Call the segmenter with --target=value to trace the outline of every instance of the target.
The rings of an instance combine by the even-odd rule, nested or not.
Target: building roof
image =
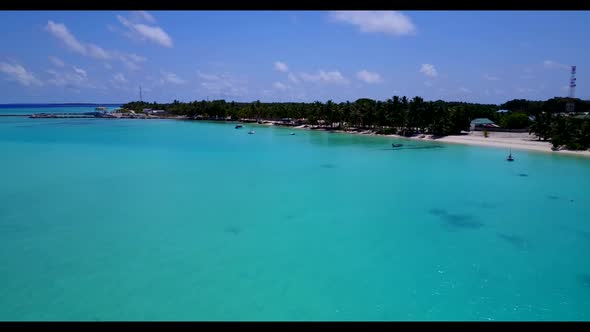
[[[477,118],[473,120],[472,119],[471,124],[479,125],[488,124],[494,124],[494,122],[486,118]]]

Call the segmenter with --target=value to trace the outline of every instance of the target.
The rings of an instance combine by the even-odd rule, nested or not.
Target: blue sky
[[[394,95],[421,96],[428,100],[440,99],[488,103],[500,103],[514,98],[543,99],[568,95],[569,65],[577,65],[577,98],[590,99],[590,44],[586,41],[590,28],[590,12],[520,11],[403,11],[356,12],[294,11],[84,11],[40,11],[12,12],[4,11],[0,13],[0,35],[3,45],[0,51],[0,103],[125,102],[139,99],[138,86],[142,85],[144,100],[161,102],[208,99],[279,101],[343,101],[366,97],[384,100]]]

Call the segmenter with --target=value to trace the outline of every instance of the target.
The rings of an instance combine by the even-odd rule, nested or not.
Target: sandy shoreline
[[[527,133],[491,132],[487,138],[483,136],[483,132],[468,132],[470,134],[449,136],[433,139],[432,140],[431,135],[426,135],[420,139],[421,135],[410,137],[406,137],[398,135],[378,135],[370,131],[360,132],[336,131],[334,132],[362,135],[381,136],[415,140],[421,140],[433,142],[439,142],[455,144],[462,144],[476,146],[491,147],[518,150],[524,150],[563,155],[573,155],[586,157],[590,157],[590,150],[582,151],[572,151],[568,150],[552,151],[550,142],[537,141],[534,136]],[[301,126],[291,128],[300,129],[311,129]]]
[[[488,138],[484,137],[482,132],[471,132],[467,135],[448,136],[436,139],[425,138],[424,140],[442,142],[446,143],[461,144],[476,146],[502,148],[516,150],[524,150],[541,152],[555,154],[562,154],[590,157],[590,151],[577,151],[565,150],[555,151],[551,150],[552,146],[550,142],[546,142],[535,140],[534,136],[524,133],[516,133],[494,132],[490,133]],[[411,139],[420,139],[414,137]]]

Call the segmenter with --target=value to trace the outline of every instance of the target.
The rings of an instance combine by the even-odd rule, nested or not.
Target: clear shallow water
[[[391,142],[423,146],[429,142],[397,141],[393,139],[295,130],[256,126],[256,135],[247,135],[249,125],[237,131],[232,124],[154,120],[51,119],[0,118],[0,320],[590,320],[590,159],[515,151],[516,163],[505,163],[506,150],[435,143],[443,148],[391,151]]]

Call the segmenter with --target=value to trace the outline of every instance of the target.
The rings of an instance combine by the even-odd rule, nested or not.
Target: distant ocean
[[[123,104],[104,104],[82,103],[65,103],[63,104],[0,104],[0,109],[9,108],[7,109],[16,108],[45,108],[50,107],[48,108],[55,107],[95,107],[99,106],[112,107],[118,107]]]
[[[123,104],[102,104],[80,103],[74,103],[70,104],[0,104],[0,114],[22,114],[45,113],[64,113],[69,112],[73,113],[94,111],[96,107],[105,107],[110,110],[120,107]]]
[[[0,320],[333,320],[337,321],[410,320],[427,321],[590,320],[590,158],[511,150],[517,161],[505,162],[506,150],[381,137],[331,133],[290,129],[246,124],[239,130],[233,124],[172,120],[35,119],[0,116]],[[94,109],[95,105],[3,107],[2,111],[44,112]],[[391,150],[392,143],[404,144],[404,149]]]

